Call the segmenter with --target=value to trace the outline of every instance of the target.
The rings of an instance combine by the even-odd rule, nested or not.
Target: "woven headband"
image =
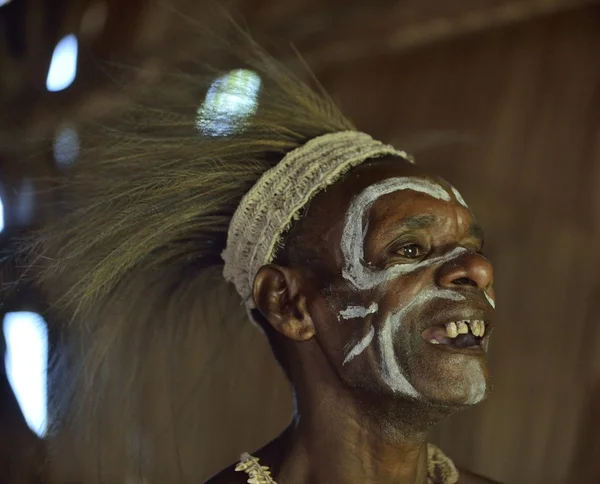
[[[347,131],[324,135],[313,139],[302,146],[288,153],[277,165],[265,172],[257,182],[242,199],[230,223],[226,248],[221,255],[225,263],[223,274],[227,282],[232,282],[249,308],[253,307],[252,294],[254,278],[262,266],[273,261],[280,245],[282,236],[298,216],[302,208],[318,193],[341,178],[347,171],[367,160],[385,156],[398,156],[412,162],[411,158],[404,152],[375,140],[365,133]]]

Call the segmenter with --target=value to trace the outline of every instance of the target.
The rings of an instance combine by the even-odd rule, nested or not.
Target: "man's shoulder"
[[[459,480],[459,484],[501,484],[498,482],[474,473],[463,469],[459,469],[460,478]]]

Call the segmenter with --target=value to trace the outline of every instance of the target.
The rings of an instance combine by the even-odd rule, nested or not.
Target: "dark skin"
[[[260,269],[254,284],[254,298],[259,318],[273,329],[273,343],[279,348],[295,391],[297,412],[291,425],[281,436],[253,455],[270,467],[275,481],[288,484],[323,483],[425,484],[427,480],[426,432],[438,421],[485,398],[489,390],[486,351],[493,311],[486,297],[493,299],[493,268],[481,253],[483,246],[482,233],[469,210],[460,204],[448,183],[398,159],[386,158],[362,164],[313,200],[298,228],[304,234],[299,241],[312,250],[304,253],[300,247],[287,247],[287,264],[271,264]],[[360,287],[342,272],[349,262],[341,247],[349,208],[354,199],[369,187],[401,178],[425,181],[444,190],[450,200],[442,200],[424,192],[400,188],[375,198],[361,216],[365,225],[362,260],[354,261],[373,274],[391,274],[377,284]],[[459,349],[429,342],[431,331],[451,321],[486,320],[486,333],[479,348]],[[246,482],[247,476],[227,468],[208,482]],[[339,316],[350,307],[367,308],[375,304],[378,309],[370,314],[344,318]],[[460,482],[490,482],[463,471]],[[384,337],[388,327],[394,327],[392,339]],[[351,358],[347,358],[353,348],[363,348]]]

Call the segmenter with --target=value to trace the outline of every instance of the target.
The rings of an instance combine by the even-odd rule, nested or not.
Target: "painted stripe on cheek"
[[[342,319],[346,319],[363,318],[370,314],[375,314],[378,310],[378,304],[374,302],[367,308],[359,306],[350,306],[344,310],[340,311],[339,315]]]
[[[491,298],[487,293],[488,292],[484,292],[486,298],[492,308],[495,309],[495,303],[494,299]]]
[[[395,355],[394,346],[395,337],[402,327],[404,318],[410,310],[436,299],[446,299],[458,301],[466,299],[461,294],[447,289],[428,289],[417,294],[408,304],[398,311],[389,315],[379,333],[378,338],[381,356],[382,372],[384,380],[393,391],[410,396],[419,397],[419,394],[406,378]]]
[[[355,357],[361,354],[369,345],[372,341],[374,337],[375,333],[375,327],[371,326],[367,335],[349,351],[344,360],[343,365],[347,364],[350,361]]]

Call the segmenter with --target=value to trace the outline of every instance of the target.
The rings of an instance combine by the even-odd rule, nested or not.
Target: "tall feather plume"
[[[236,27],[235,41],[214,41],[238,62],[233,67],[250,69],[260,76],[261,86],[257,111],[226,136],[212,136],[197,129],[197,112],[216,77],[226,74],[197,63],[194,72],[163,74],[153,85],[131,86],[137,95],[130,109],[105,126],[88,126],[81,134],[85,148],[76,164],[58,184],[56,217],[22,246],[19,253],[27,260],[30,276],[43,288],[60,320],[65,322],[53,367],[53,419],[48,440],[52,457],[52,472],[59,482],[123,482],[126,476],[140,473],[171,478],[174,470],[167,465],[159,469],[160,456],[153,454],[152,443],[176,424],[163,420],[165,408],[176,417],[188,400],[198,397],[177,389],[177,380],[168,367],[185,367],[183,346],[201,339],[216,350],[201,355],[196,379],[207,378],[211,360],[218,356],[219,348],[244,333],[239,328],[246,317],[234,294],[221,281],[221,253],[225,246],[228,224],[241,198],[266,170],[275,165],[286,153],[319,135],[353,128],[322,90],[315,92],[295,74],[260,48],[242,29]],[[157,392],[168,393],[168,403],[153,402]],[[206,46],[205,35],[195,41]]]

